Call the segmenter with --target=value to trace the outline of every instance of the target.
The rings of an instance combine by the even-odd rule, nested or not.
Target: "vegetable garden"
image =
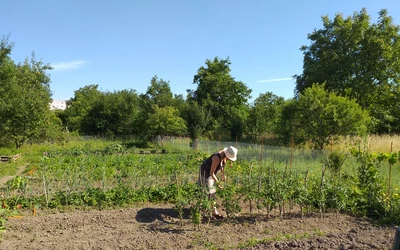
[[[203,142],[197,145],[198,151],[190,148],[187,141],[165,142],[165,148],[146,153],[130,143],[85,141],[70,147],[43,146],[41,155],[30,160],[23,175],[13,177],[2,189],[2,230],[6,229],[7,217],[29,211],[55,209],[62,211],[72,209],[85,210],[89,209],[102,210],[127,207],[140,203],[163,204],[170,204],[171,209],[176,212],[180,227],[189,219],[194,228],[201,231],[212,222],[200,216],[210,210],[210,203],[205,192],[196,185],[199,164],[209,153],[230,144],[226,142]],[[227,169],[228,180],[223,189],[218,191],[218,204],[222,206],[227,218],[222,223],[234,224],[240,216],[245,215],[253,221],[266,220],[274,215],[281,220],[288,215],[296,214],[302,219],[312,216],[320,218],[343,214],[372,218],[376,222],[394,225],[400,223],[400,202],[398,187],[400,153],[372,153],[356,148],[348,152],[331,152],[263,146],[250,144],[236,143],[239,150],[237,162]]]

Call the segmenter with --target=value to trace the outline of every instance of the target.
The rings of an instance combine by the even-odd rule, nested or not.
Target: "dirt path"
[[[380,227],[363,218],[356,218],[345,215],[327,214],[322,219],[317,215],[308,217],[302,220],[295,214],[282,219],[275,217],[269,218],[244,215],[235,218],[230,221],[225,220],[202,224],[199,228],[191,222],[190,218],[186,215],[181,224],[176,213],[170,204],[144,204],[144,205],[123,209],[100,211],[77,211],[70,213],[55,213],[45,215],[43,211],[37,216],[28,216],[21,218],[10,218],[7,224],[7,229],[0,244],[0,249],[79,249],[83,250],[96,249],[260,249],[390,249],[392,245],[396,228],[392,227]]]
[[[4,176],[0,178],[0,187],[2,187],[10,180],[16,176],[17,176],[21,175],[24,171],[26,167],[25,164],[24,166],[20,166],[17,170],[16,174],[13,176]]]

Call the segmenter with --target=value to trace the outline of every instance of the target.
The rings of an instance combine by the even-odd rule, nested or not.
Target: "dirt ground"
[[[242,214],[230,220],[226,219],[204,223],[199,226],[193,224],[187,214],[181,223],[171,204],[141,204],[134,207],[113,210],[93,211],[46,212],[40,210],[37,216],[28,215],[18,218],[10,218],[7,223],[7,229],[2,238],[0,245],[0,249],[79,249],[83,250],[96,249],[223,249],[391,249],[397,227],[379,227],[365,219],[352,217],[345,215],[325,214],[323,219],[317,214],[307,216],[302,220],[297,213],[287,214],[282,220],[277,216],[270,216]]]

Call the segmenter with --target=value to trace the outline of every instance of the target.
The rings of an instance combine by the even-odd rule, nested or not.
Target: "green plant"
[[[367,216],[380,216],[383,212],[382,206],[379,202],[379,196],[383,191],[382,179],[379,173],[378,168],[380,162],[376,155],[365,152],[357,151],[353,151],[354,156],[356,157],[359,164],[358,171],[358,182],[357,184],[366,203],[364,207]]]
[[[239,202],[239,198],[237,194],[237,189],[236,185],[231,185],[225,184],[223,188],[223,189],[218,190],[218,193],[222,200],[222,204],[225,210],[228,219],[232,218],[235,214],[236,213],[241,212],[241,208]]]
[[[121,154],[126,152],[126,148],[123,145],[116,143],[112,144],[111,144],[106,147],[103,151],[103,153],[109,155],[119,153]]]

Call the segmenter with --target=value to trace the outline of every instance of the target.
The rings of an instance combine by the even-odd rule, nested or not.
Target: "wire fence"
[[[332,144],[324,150],[315,150],[303,147],[297,147],[292,143],[291,147],[284,147],[240,142],[236,141],[214,141],[202,139],[198,139],[193,143],[190,138],[180,137],[166,137],[163,142],[164,146],[181,151],[191,151],[195,150],[203,152],[209,155],[229,146],[235,146],[238,150],[238,160],[242,162],[244,161],[257,167],[263,168],[269,164],[279,168],[287,168],[294,171],[303,173],[309,171],[318,174],[322,172],[324,162],[332,151],[332,147],[338,146]],[[399,164],[392,166],[388,164],[382,164],[379,169],[383,178],[390,181],[397,186],[397,183],[400,183],[400,169]],[[347,155],[344,163],[342,167],[342,174],[355,175],[359,164],[349,151],[345,149],[343,153]]]
[[[279,166],[292,169],[299,171],[312,170],[318,171],[321,167],[322,163],[329,153],[329,151],[321,150],[313,150],[305,148],[285,147],[266,145],[247,143],[235,141],[212,141],[199,139],[193,142],[188,138],[178,137],[165,138],[163,142],[164,146],[181,151],[186,151],[195,150],[203,152],[210,155],[226,147],[233,146],[238,149],[238,160],[242,162],[252,163],[253,164],[261,167],[267,164],[274,164],[279,167]]]

